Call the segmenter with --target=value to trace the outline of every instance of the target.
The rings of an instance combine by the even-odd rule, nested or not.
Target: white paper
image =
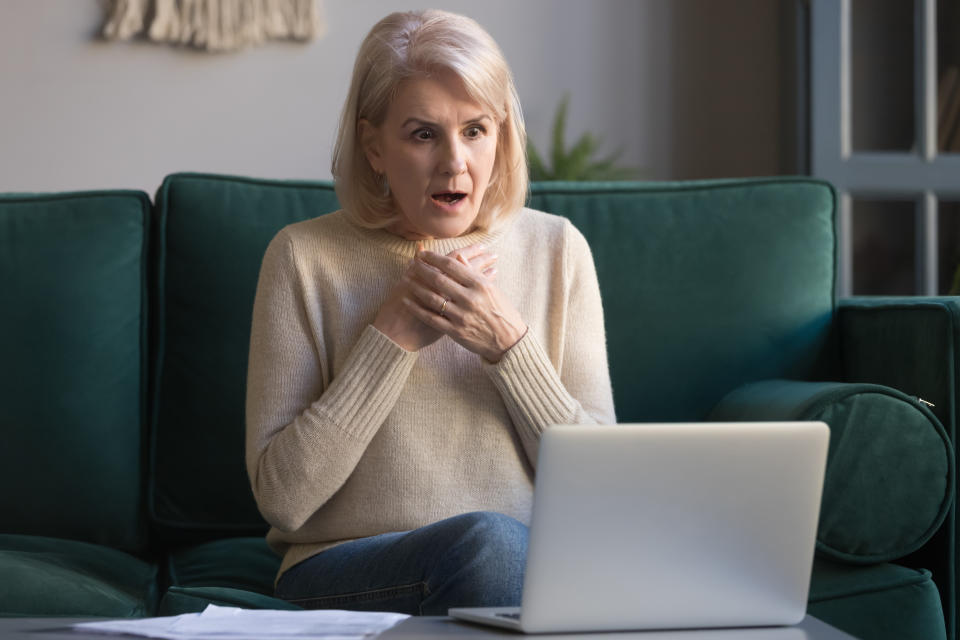
[[[74,629],[86,632],[110,634],[123,634],[172,640],[290,640],[295,638],[326,640],[362,640],[373,637],[409,617],[404,614],[384,612],[362,612],[335,610],[311,610],[297,611],[275,610],[253,610],[209,605],[203,612],[176,616],[80,623],[73,625]]]

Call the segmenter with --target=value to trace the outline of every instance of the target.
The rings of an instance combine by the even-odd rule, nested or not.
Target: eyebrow
[[[411,117],[404,121],[401,127],[404,128],[412,123],[427,126],[437,127],[440,125],[435,122],[414,117]],[[492,121],[491,117],[485,114],[482,114],[478,116],[467,120],[461,123],[461,126],[477,123],[484,120]]]

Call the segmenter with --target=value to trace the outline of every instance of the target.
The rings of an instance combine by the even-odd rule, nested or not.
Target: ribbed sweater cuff
[[[361,440],[369,440],[378,429],[394,406],[414,364],[419,353],[406,351],[372,326],[368,325],[353,348],[342,370],[332,382],[324,398],[324,410],[343,431]]]
[[[567,391],[553,365],[530,330],[505,354],[498,363],[486,365],[486,371],[498,389],[517,427],[526,430],[528,435],[537,436],[550,425],[570,422],[576,416],[577,402]]]

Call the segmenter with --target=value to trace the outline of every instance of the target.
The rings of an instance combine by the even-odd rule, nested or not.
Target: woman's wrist
[[[403,350],[409,352],[417,352],[422,345],[411,339],[409,333],[403,331],[397,322],[391,322],[387,320],[379,317],[370,325]]]
[[[486,361],[491,364],[496,364],[503,358],[505,354],[513,348],[526,334],[529,328],[524,324],[517,326],[510,324],[511,333],[499,341],[499,346],[483,356]]]

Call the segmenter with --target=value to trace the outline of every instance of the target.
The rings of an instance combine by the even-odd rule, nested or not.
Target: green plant
[[[620,148],[606,158],[594,159],[602,141],[588,132],[583,134],[568,151],[565,142],[565,132],[569,95],[565,94],[558,106],[553,124],[552,137],[552,146],[550,157],[552,166],[549,170],[532,142],[528,141],[527,150],[531,181],[552,180],[592,180],[603,181],[636,179],[639,173],[636,169],[628,167],[619,167],[615,165],[624,149]]]

